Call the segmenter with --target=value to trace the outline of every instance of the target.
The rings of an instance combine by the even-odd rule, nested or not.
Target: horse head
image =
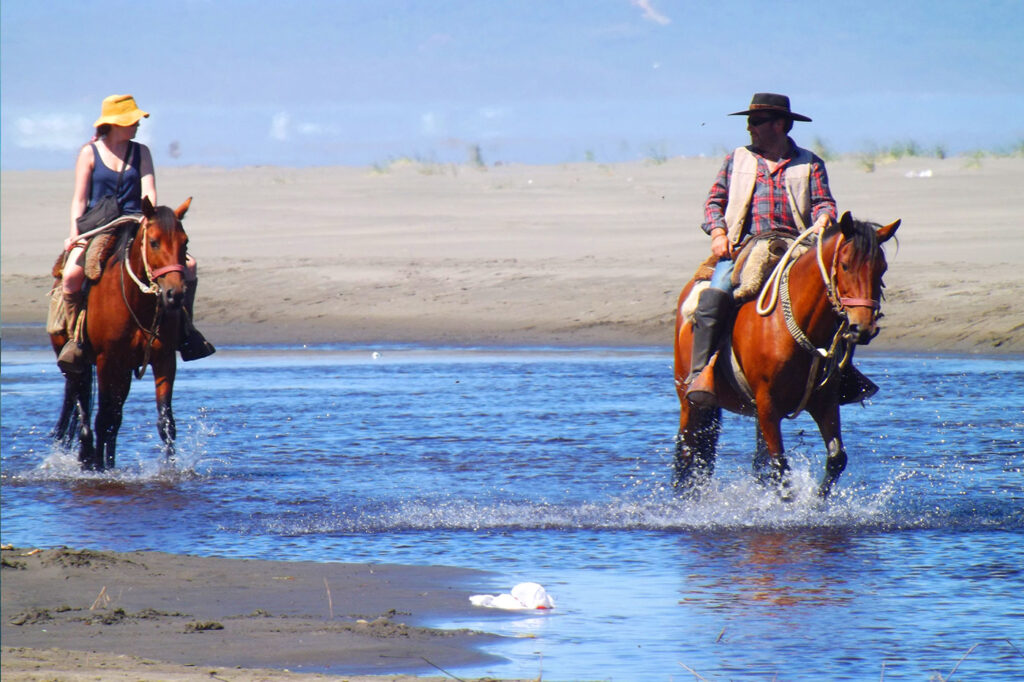
[[[849,326],[848,336],[854,343],[867,344],[880,330],[877,323],[881,315],[883,276],[887,268],[887,261],[880,245],[892,238],[900,224],[899,220],[884,226],[853,219],[850,213],[846,212],[840,218],[830,274],[833,303],[846,318]]]
[[[143,216],[136,242],[140,250],[147,277],[156,285],[161,305],[170,310],[179,310],[185,298],[185,268],[188,238],[180,222],[191,204],[191,197],[187,199],[174,211],[165,206],[154,207],[147,196],[142,201]]]

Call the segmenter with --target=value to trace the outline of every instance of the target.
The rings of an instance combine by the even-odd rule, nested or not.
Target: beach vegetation
[[[981,167],[983,160],[987,154],[982,150],[977,150],[964,156],[966,160],[964,166],[967,169],[977,169]]]
[[[668,156],[663,143],[657,145],[652,145],[649,149],[646,158],[647,163],[655,165],[664,165],[668,160]]]
[[[811,151],[824,161],[830,161],[836,157],[832,151],[822,137],[815,137],[813,141]]]

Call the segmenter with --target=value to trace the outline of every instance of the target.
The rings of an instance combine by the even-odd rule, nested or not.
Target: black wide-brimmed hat
[[[772,114],[798,121],[811,122],[811,118],[791,111],[789,97],[784,95],[772,93],[755,93],[752,98],[749,109],[743,111],[735,112],[729,115],[750,115],[758,113]]]

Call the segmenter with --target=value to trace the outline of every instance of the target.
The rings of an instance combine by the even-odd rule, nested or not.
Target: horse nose
[[[171,287],[163,290],[165,307],[173,310],[181,307],[184,300],[184,290],[180,287]]]
[[[877,335],[880,330],[877,326],[873,324],[864,326],[859,324],[851,324],[849,331],[849,336],[855,343],[863,345],[868,345],[873,338]]]

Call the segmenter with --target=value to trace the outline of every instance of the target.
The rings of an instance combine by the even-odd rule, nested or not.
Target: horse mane
[[[119,229],[115,246],[109,262],[115,264],[122,261],[138,230],[138,223],[127,225]],[[173,232],[178,224],[177,217],[171,208],[164,206],[159,206],[154,209],[154,216],[149,219],[150,224],[156,224],[161,231],[166,233]]]

